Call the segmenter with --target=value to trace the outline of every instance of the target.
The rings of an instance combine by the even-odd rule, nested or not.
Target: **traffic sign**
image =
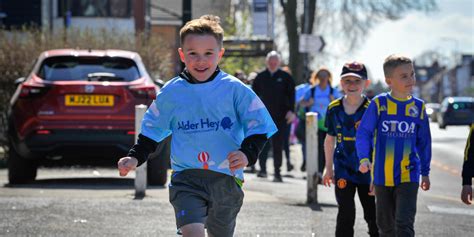
[[[319,35],[301,34],[299,40],[299,52],[302,53],[309,53],[322,52],[323,49],[325,45],[325,42],[322,36]]]

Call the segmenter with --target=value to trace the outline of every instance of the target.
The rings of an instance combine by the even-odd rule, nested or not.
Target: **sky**
[[[429,13],[411,12],[401,19],[396,21],[386,21],[381,23],[371,30],[367,39],[357,52],[347,55],[341,56],[330,65],[327,66],[337,75],[345,61],[357,60],[366,64],[371,76],[370,80],[384,80],[382,67],[384,59],[390,54],[397,53],[405,55],[412,58],[418,56],[423,52],[430,50],[436,50],[445,55],[452,56],[454,52],[465,54],[474,54],[474,0],[438,0],[438,11]]]

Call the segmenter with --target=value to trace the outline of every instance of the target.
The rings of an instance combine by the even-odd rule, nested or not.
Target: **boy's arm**
[[[430,169],[431,153],[431,137],[429,123],[429,119],[424,109],[423,108],[422,114],[423,112],[423,119],[421,124],[417,132],[416,145],[419,157],[420,157],[421,165],[421,175],[424,176],[429,176]]]
[[[466,143],[465,153],[462,172],[462,185],[467,185],[471,186],[472,184],[472,179],[474,176],[474,123],[472,123],[470,131],[469,136]]]
[[[370,153],[372,149],[373,144],[374,132],[376,128],[378,121],[378,99],[374,99],[369,105],[362,118],[356,133],[356,147],[357,155],[359,159],[359,164],[366,162],[370,162]]]
[[[158,145],[159,144],[155,141],[139,133],[137,141],[129,151],[127,155],[128,157],[132,157],[136,158],[138,162],[137,166],[139,166],[147,161],[149,154],[155,151]]]
[[[332,174],[333,168],[333,161],[335,146],[335,136],[330,135],[328,134],[325,139],[324,144],[325,157],[326,165],[325,163],[326,172],[331,172]]]
[[[246,156],[248,161],[248,165],[246,166],[251,166],[255,164],[257,160],[259,155],[268,139],[267,138],[266,134],[254,134],[244,139],[239,150],[243,152]]]

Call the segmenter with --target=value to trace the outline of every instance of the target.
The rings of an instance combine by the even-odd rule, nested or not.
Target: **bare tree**
[[[280,0],[280,4],[283,8],[289,45],[289,65],[292,71],[297,84],[304,83],[303,72],[306,66],[301,63],[304,55],[298,51],[299,45],[299,35],[302,33],[312,34],[314,32],[323,32],[326,34],[339,36],[338,38],[344,39],[343,45],[347,51],[352,51],[357,44],[367,36],[371,28],[384,20],[396,20],[402,18],[408,11],[420,11],[429,12],[435,10],[437,6],[436,0],[336,0],[306,0],[308,5],[305,10],[309,16],[305,18],[302,14],[298,16],[297,10],[298,0]],[[306,29],[305,24],[310,24]]]

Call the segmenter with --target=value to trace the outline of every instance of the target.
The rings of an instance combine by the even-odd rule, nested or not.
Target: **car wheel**
[[[8,172],[9,184],[23,184],[31,182],[35,180],[37,173],[37,161],[33,160],[26,159],[20,156],[12,146],[10,145],[8,153],[8,158],[7,162]]]
[[[166,139],[159,143],[157,148],[154,153],[150,154],[147,164],[147,180],[149,185],[153,185],[162,186],[166,184],[168,175],[167,171],[170,165],[170,141],[171,137],[166,138]]]

